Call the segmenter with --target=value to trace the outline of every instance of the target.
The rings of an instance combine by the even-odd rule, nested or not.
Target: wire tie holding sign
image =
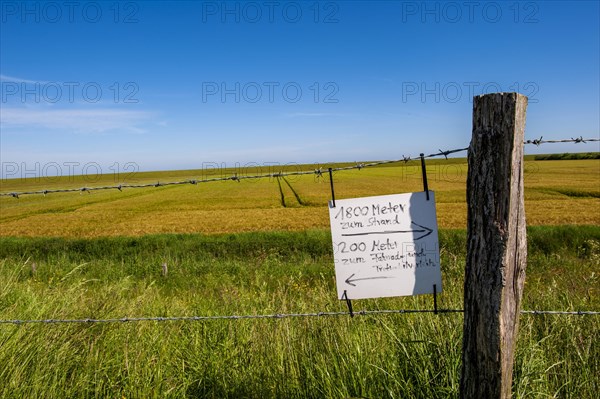
[[[333,179],[332,170],[331,166],[328,170],[330,179],[331,194],[332,200],[332,207],[334,208],[336,207],[335,202],[334,184]]]
[[[428,186],[427,175],[425,160],[424,153],[420,154],[421,161],[422,173],[422,177],[424,189],[426,196],[427,202],[430,199],[429,194]]]
[[[433,284],[433,292],[434,310],[434,314],[438,315],[437,298],[437,285],[435,284]]]
[[[342,299],[345,299],[346,303],[347,304],[350,316],[352,319],[354,316],[354,314],[352,304],[350,299],[348,298],[346,289],[344,292],[342,296]]]

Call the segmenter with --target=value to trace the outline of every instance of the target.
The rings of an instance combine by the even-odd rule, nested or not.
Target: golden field
[[[251,231],[293,231],[329,228],[327,203],[331,195],[328,177],[325,172],[321,178],[314,175],[286,177],[289,183],[273,178],[215,182],[152,188],[97,191],[90,193],[62,193],[0,198],[0,236],[54,236],[69,237],[136,236],[154,233],[227,233]],[[600,160],[569,160],[541,161],[527,160],[525,166],[525,202],[528,225],[600,224]],[[389,166],[334,172],[335,193],[337,199],[418,191],[422,190],[421,171],[417,161]],[[2,180],[0,187],[2,193],[35,190],[127,184],[149,183],[232,176],[235,171],[241,176],[247,174],[280,172],[267,168],[241,170],[198,170],[138,173],[123,182],[110,174],[93,180],[86,176]],[[436,192],[438,220],[440,228],[466,228],[466,187],[467,165],[465,158],[427,161],[429,188]],[[315,165],[299,165],[286,170],[313,170]]]

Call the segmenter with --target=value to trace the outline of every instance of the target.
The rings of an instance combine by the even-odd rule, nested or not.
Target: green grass
[[[410,314],[250,320],[217,320],[197,322],[149,322],[104,324],[0,325],[0,397],[97,398],[207,397],[212,398],[332,398],[355,397],[380,398],[445,398],[458,396],[462,331],[462,314]],[[0,319],[96,318],[289,313],[347,310],[344,302],[337,301],[329,231],[320,230],[216,235],[179,234],[85,239],[0,237]],[[538,316],[522,315],[515,367],[514,390],[516,398],[595,398],[600,390],[600,316]],[[523,309],[599,310],[600,226],[563,226],[559,227],[532,227],[528,228],[529,257]],[[466,231],[441,229],[440,236],[444,292],[439,297],[440,308],[462,308]],[[355,310],[432,308],[431,296],[354,301]],[[169,271],[164,277],[161,264],[166,263]]]

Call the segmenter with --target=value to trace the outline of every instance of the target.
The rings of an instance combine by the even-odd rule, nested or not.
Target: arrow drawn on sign
[[[431,234],[433,230],[425,226],[420,225],[414,222],[410,222],[413,224],[421,228],[421,229],[402,230],[390,231],[376,231],[372,232],[354,233],[350,233],[342,234],[342,236],[358,236],[378,234],[388,234],[411,233],[424,233],[424,234],[414,239],[415,241],[426,237]]]
[[[355,279],[351,278],[356,275],[354,274],[350,275],[345,281],[348,285],[355,286],[357,285],[355,284],[353,284],[353,282],[365,280],[385,279],[393,278],[395,277],[385,276],[372,277],[354,278]]]

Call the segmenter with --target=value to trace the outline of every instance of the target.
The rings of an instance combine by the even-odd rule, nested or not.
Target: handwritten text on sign
[[[436,285],[437,292],[441,292],[441,278],[437,224],[434,194],[431,190],[429,202],[424,192],[379,196],[340,200],[336,200],[334,208],[330,202],[329,206],[338,296],[342,300],[345,290],[347,299],[373,298],[433,293],[433,285]]]

